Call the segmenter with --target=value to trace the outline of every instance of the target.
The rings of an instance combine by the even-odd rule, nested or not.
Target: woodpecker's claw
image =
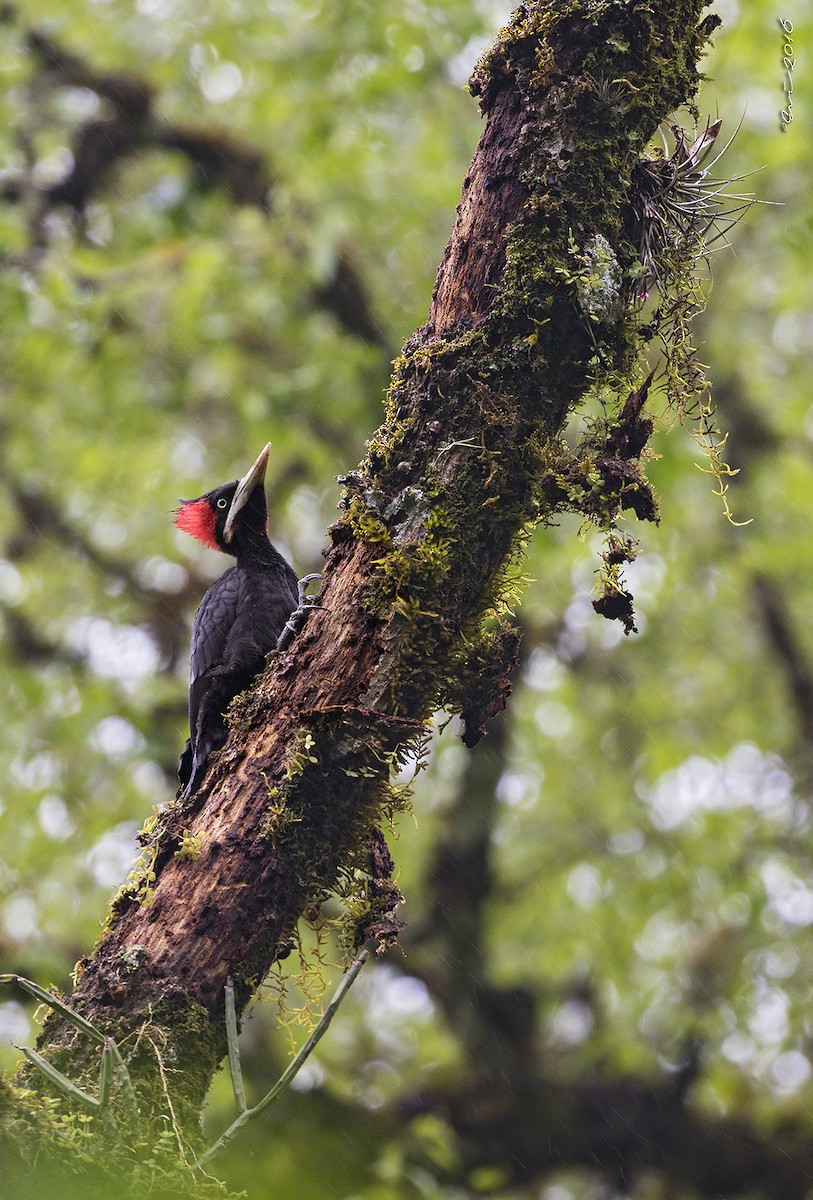
[[[307,596],[306,593],[308,585],[311,581],[322,578],[321,573],[310,573],[298,581],[297,589],[298,593],[298,610],[315,605],[315,599]]]
[[[287,648],[295,635],[299,630],[306,614],[313,609],[323,607],[316,603],[315,599],[306,595],[308,584],[313,580],[322,578],[320,573],[311,573],[299,580],[297,585],[298,601],[298,607],[292,612],[280,634],[276,646],[276,651],[279,652]]]

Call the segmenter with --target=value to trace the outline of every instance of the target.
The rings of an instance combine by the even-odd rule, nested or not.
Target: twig
[[[241,1113],[247,1110],[240,1059],[238,1040],[238,1033],[234,994],[234,987],[232,977],[228,976],[226,984],[225,994],[226,1026],[229,1068],[234,1095],[238,1110]]]
[[[112,1079],[114,1070],[114,1061],[109,1038],[105,1038],[102,1054],[100,1071],[99,1094],[99,1104],[105,1110],[109,1105]]]
[[[326,1031],[338,1008],[362,967],[369,957],[369,953],[365,949],[351,965],[343,977],[335,993],[318,1024],[308,1039],[272,1088],[253,1108],[244,1109],[227,1129],[196,1161],[192,1166],[200,1168],[229,1143],[237,1132],[251,1120],[262,1112],[286,1090]]]
[[[82,1090],[50,1063],[41,1055],[29,1047],[19,1046],[13,1043],[25,1056],[51,1083],[86,1107],[98,1111],[101,1107],[101,1101]]]
[[[14,974],[1,974],[0,984],[9,984],[14,983],[62,1016],[103,1047],[102,1071],[104,1071],[104,1053],[108,1053],[133,1118],[138,1116],[137,1100],[129,1073],[116,1042],[102,1033],[84,1017],[66,1004],[58,997],[50,993],[31,980]],[[21,1048],[28,1058],[42,1069],[40,1062],[41,1057],[34,1052]]]

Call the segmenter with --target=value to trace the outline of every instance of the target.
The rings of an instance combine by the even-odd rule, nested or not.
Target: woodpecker
[[[209,755],[224,743],[226,736],[224,714],[231,700],[248,686],[264,666],[266,656],[275,646],[304,602],[304,587],[311,576],[299,583],[295,571],[269,541],[264,480],[271,446],[267,444],[243,478],[220,486],[196,499],[179,501],[174,524],[210,548],[233,556],[237,561],[207,590],[195,616],[191,648],[189,698],[190,735],[180,760],[178,795],[187,800],[202,780]]]

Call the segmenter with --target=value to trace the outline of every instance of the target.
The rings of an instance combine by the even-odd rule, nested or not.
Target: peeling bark
[[[505,264],[507,229],[518,218],[528,198],[527,191],[517,173],[516,160],[518,142],[527,113],[518,90],[507,89],[498,94],[463,185],[455,226],[440,266],[433,293],[430,313],[424,333],[429,336],[441,336],[462,322],[477,325],[490,310],[498,293]]]

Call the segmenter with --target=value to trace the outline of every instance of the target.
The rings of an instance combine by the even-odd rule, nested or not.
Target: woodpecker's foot
[[[311,573],[299,580],[297,585],[298,601],[298,606],[291,614],[281,632],[276,645],[276,650],[279,652],[287,648],[295,635],[301,627],[307,613],[313,609],[322,607],[316,603],[315,598],[307,596],[306,592],[309,583],[313,580],[322,578],[320,573]]]
[[[298,599],[298,607],[297,611],[310,607],[316,606],[314,597],[308,597],[306,594],[309,583],[314,580],[323,578],[320,573],[310,573],[299,580],[297,585]]]

